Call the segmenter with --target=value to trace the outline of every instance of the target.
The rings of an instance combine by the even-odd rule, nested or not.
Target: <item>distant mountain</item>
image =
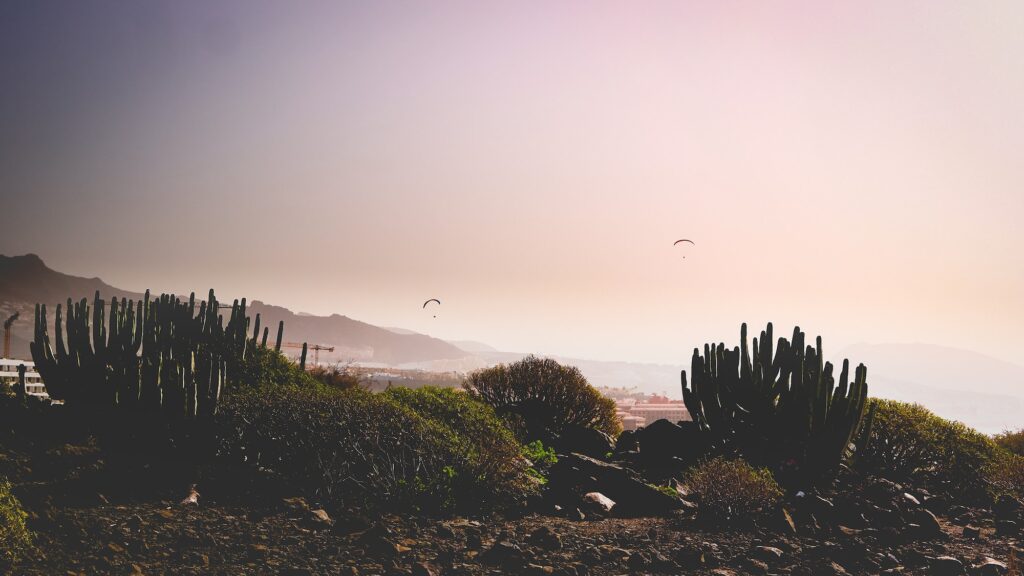
[[[849,358],[851,362],[864,363],[868,368],[869,391],[872,396],[919,403],[943,417],[958,420],[987,433],[1024,427],[1024,366],[1004,361],[973,351],[943,346],[916,344],[855,344],[840,351],[839,358]]]
[[[270,342],[275,338],[278,321],[285,321],[284,339],[289,342],[305,342],[335,347],[335,352],[321,354],[321,361],[366,361],[385,364],[395,364],[433,360],[457,359],[467,356],[466,352],[442,340],[419,334],[401,334],[336,314],[328,317],[297,314],[285,308],[253,301],[250,308],[253,315],[259,313],[264,326],[270,327]],[[142,294],[124,290],[108,285],[98,278],[82,278],[61,273],[48,268],[38,256],[31,254],[12,257],[0,256],[0,316],[5,319],[16,310],[22,316],[12,327],[12,356],[28,358],[28,343],[32,337],[32,326],[35,302],[45,303],[51,307],[68,299],[92,298],[97,289],[106,300],[112,297],[135,299],[141,298]],[[298,355],[298,350],[286,349],[291,355]],[[53,321],[52,310],[49,319]]]

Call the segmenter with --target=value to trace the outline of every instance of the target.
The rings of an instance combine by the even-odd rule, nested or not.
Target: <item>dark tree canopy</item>
[[[523,418],[531,429],[540,426],[559,434],[566,426],[579,426],[595,429],[613,436],[621,432],[621,423],[618,418],[614,401],[604,396],[589,384],[577,367],[564,366],[552,359],[538,358],[532,355],[511,364],[503,364],[471,373],[464,386],[469,393],[494,407],[498,413],[510,413]]]

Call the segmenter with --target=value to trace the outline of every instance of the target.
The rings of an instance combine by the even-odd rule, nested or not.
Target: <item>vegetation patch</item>
[[[464,386],[472,396],[490,405],[501,415],[511,415],[523,423],[525,436],[532,439],[545,436],[550,432],[558,435],[568,426],[577,426],[597,430],[614,437],[623,430],[617,415],[614,401],[604,396],[589,384],[577,367],[564,366],[551,359],[528,356],[522,360],[509,364],[502,364],[472,373]]]
[[[908,483],[961,499],[982,501],[991,497],[992,489],[988,476],[1006,452],[993,439],[958,422],[942,419],[921,405],[872,398],[874,414],[869,440],[857,456],[856,468],[862,472],[885,477],[891,480]],[[1007,474],[1012,467],[1002,463],[1001,474]]]
[[[32,535],[26,525],[27,514],[22,508],[20,503],[11,491],[11,484],[5,479],[0,481],[0,567],[8,567],[18,561],[32,548]]]
[[[724,521],[755,517],[768,511],[778,502],[782,495],[782,491],[769,470],[762,468],[754,468],[742,459],[727,459],[723,457],[717,457],[693,467],[687,475],[687,483],[692,492],[696,495],[700,504],[700,516],[706,521]]]

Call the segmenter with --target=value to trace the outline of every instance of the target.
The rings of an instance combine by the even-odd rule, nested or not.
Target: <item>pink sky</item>
[[[499,348],[593,358],[685,363],[692,347],[710,339],[735,342],[742,320],[758,326],[771,319],[785,332],[798,323],[834,350],[854,342],[927,342],[967,348],[1019,363],[1024,342],[1024,190],[1024,6],[1021,2],[920,2],[766,2],[514,2],[158,4],[149,8],[76,7],[83,14],[30,10],[0,23],[4,74],[18,86],[0,100],[0,189],[17,216],[0,234],[3,253],[37,252],[53,267],[132,289],[201,290],[213,285],[224,295],[243,295],[314,313],[339,313],[380,325],[405,327],[445,338],[481,340]],[[436,320],[419,307],[432,296],[444,302]],[[695,247],[671,247],[682,236],[696,240]]]

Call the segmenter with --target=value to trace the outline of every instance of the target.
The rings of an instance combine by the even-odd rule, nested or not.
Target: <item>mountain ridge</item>
[[[284,340],[333,346],[339,359],[356,359],[391,364],[461,358],[469,353],[443,340],[420,334],[399,334],[343,315],[315,316],[294,312],[286,308],[254,300],[249,307],[251,314],[260,313],[262,323],[275,335],[278,322],[283,320],[285,324]],[[36,253],[20,256],[0,256],[0,314],[5,318],[16,310],[22,316],[12,327],[12,356],[29,357],[28,344],[32,337],[32,319],[36,302],[50,306],[84,298],[92,299],[97,290],[106,301],[113,297],[137,300],[143,297],[143,293],[127,291],[107,284],[98,277],[90,278],[75,276],[52,270]]]

